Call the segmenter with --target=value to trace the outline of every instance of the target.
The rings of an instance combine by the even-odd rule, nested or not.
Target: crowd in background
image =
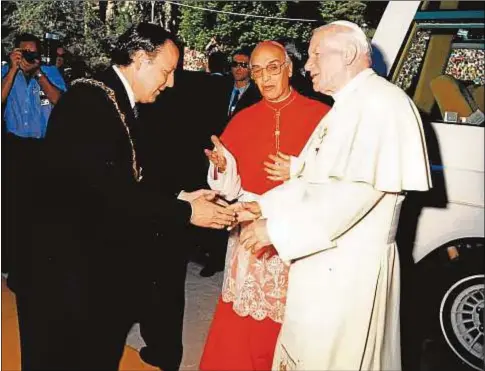
[[[430,34],[430,30],[418,30],[410,47],[408,53],[400,71],[399,75],[395,83],[399,87],[406,91],[410,88],[418,73],[423,59],[425,54],[426,49]]]
[[[484,49],[452,48],[450,55],[443,73],[452,76],[458,80],[477,85],[485,85],[485,53]],[[418,30],[410,47],[395,84],[407,92],[415,83],[421,69],[422,65],[431,35],[431,30]]]
[[[476,85],[485,85],[485,51],[482,49],[453,49],[451,53],[449,61],[446,68],[445,73],[454,77],[459,80],[472,82]]]

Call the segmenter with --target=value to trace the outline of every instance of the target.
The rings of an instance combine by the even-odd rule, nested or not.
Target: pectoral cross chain
[[[274,131],[275,137],[276,153],[278,153],[280,148],[280,112],[279,110],[275,112],[275,117],[276,121],[275,132]]]
[[[278,109],[271,107],[268,103],[264,103],[268,106],[267,107],[274,111],[275,115],[276,124],[274,133],[275,137],[275,142],[276,152],[277,154],[280,150],[280,133],[281,135],[280,126],[280,120],[281,110],[282,110],[294,101],[296,97],[296,95],[294,95],[287,103]]]

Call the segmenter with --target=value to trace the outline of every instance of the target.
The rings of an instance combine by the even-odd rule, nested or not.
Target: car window
[[[402,53],[393,70],[392,81],[406,92],[413,100],[425,118],[435,122],[483,126],[485,121],[483,114],[483,93],[485,82],[485,50],[483,11],[472,10],[468,11],[448,10],[428,11],[417,12],[414,22],[409,32],[406,44]]]

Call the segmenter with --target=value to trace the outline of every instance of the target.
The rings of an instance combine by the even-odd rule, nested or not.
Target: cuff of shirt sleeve
[[[269,238],[272,244],[277,251],[279,256],[283,261],[287,265],[291,263],[291,258],[289,258],[287,249],[285,247],[289,237],[288,232],[288,228],[284,228],[275,221],[275,219],[267,219],[266,227]]]
[[[269,216],[271,212],[270,202],[267,199],[264,195],[261,195],[257,201],[259,205],[261,212],[261,218],[263,219],[267,219]]]

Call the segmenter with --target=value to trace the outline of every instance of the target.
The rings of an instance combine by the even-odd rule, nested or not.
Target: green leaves
[[[321,1],[297,2],[293,1],[267,2],[232,1],[192,1],[183,3],[213,10],[251,15],[290,18],[310,19],[319,21],[314,23],[263,18],[247,17],[239,15],[216,13],[185,7],[180,7],[180,16],[179,35],[189,47],[204,52],[204,48],[212,37],[216,36],[226,50],[230,52],[236,48],[253,45],[262,40],[290,37],[298,43],[305,43],[309,41],[312,29],[326,23],[341,19],[351,21],[361,25],[365,22],[367,3],[363,1]]]
[[[53,32],[62,36],[70,51],[82,56],[90,67],[97,68],[109,64],[108,52],[110,44],[132,24],[142,21],[153,21],[178,34],[188,47],[203,52],[210,39],[215,36],[225,52],[230,52],[237,48],[251,46],[262,40],[285,38],[293,38],[297,44],[309,42],[312,29],[329,22],[340,19],[346,19],[361,25],[365,22],[372,27],[376,26],[385,7],[386,2],[344,1],[280,1],[276,2],[254,1],[202,1],[186,0],[181,3],[219,11],[242,14],[238,15],[211,12],[158,1],[86,1],[18,0],[16,1],[2,1],[2,45],[10,49],[13,38],[13,32],[30,32],[42,38],[46,32]],[[319,20],[319,22],[305,22],[249,17],[243,15],[252,15]]]
[[[228,52],[240,47],[251,46],[262,40],[292,37],[298,41],[302,41],[309,36],[312,24],[308,23],[250,17],[245,17],[244,14],[262,16],[285,17],[293,17],[287,2],[259,2],[237,1],[222,2],[210,1],[192,1],[185,3],[201,7],[221,11],[242,14],[238,15],[218,13],[211,13],[206,11],[184,7],[180,8],[180,17],[179,36],[186,42],[187,46],[203,52],[205,47],[211,38],[215,36]],[[313,19],[319,15],[315,12],[307,15],[309,19]]]
[[[364,22],[364,17],[365,11],[367,6],[365,2],[359,1],[322,1],[320,3],[319,10],[323,20],[324,20],[324,23],[329,23],[333,21],[340,20],[347,20],[355,23],[361,26]]]

